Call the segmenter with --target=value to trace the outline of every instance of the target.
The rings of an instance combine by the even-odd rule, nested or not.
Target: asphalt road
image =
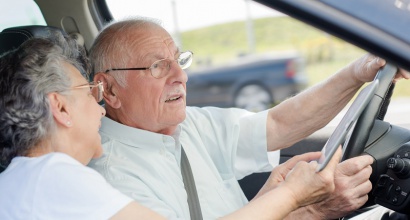
[[[410,98],[399,98],[401,99],[393,100],[389,107],[388,111],[385,118],[385,121],[389,121],[392,124],[398,125],[402,125],[407,127],[410,128]]]
[[[410,129],[410,97],[408,98],[397,98],[391,101],[386,115],[384,120],[391,124]],[[349,106],[348,106],[343,110],[326,126],[315,133],[320,136],[324,136],[329,137],[346,112]],[[274,153],[270,153],[269,156],[270,163],[275,167],[279,163],[279,159],[274,156]]]
[[[408,98],[397,98],[392,100],[388,108],[388,110],[384,120],[392,124],[408,128],[410,129],[410,97]],[[342,109],[341,113],[336,116],[328,125],[329,126],[336,126],[346,112],[347,108],[343,110]]]

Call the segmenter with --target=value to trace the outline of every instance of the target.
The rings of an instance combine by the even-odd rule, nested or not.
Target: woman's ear
[[[48,95],[51,111],[56,122],[58,124],[65,127],[70,127],[72,126],[72,122],[69,110],[67,104],[67,99],[66,99],[61,95],[57,93],[50,93]]]
[[[121,107],[121,102],[117,95],[115,93],[116,88],[118,85],[115,80],[111,75],[103,73],[99,72],[101,73],[97,73],[94,77],[94,81],[97,82],[102,82],[104,87],[104,91],[103,95],[104,99],[104,103],[115,109],[117,109]]]

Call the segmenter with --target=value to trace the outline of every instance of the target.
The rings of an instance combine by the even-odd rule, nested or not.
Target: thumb
[[[377,71],[381,68],[386,64],[386,61],[383,59],[379,57],[373,56],[371,60],[368,60],[368,63],[365,68],[367,74],[369,74],[373,73]]]
[[[386,60],[383,59],[379,57],[376,57],[373,62],[375,62],[375,66],[377,69],[385,65],[386,64]]]

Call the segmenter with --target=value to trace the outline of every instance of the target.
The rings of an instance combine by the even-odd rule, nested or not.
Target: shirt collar
[[[154,149],[164,147],[169,151],[174,153],[179,151],[180,145],[179,139],[181,132],[181,127],[182,126],[178,125],[176,130],[173,135],[165,135],[136,128],[125,125],[117,122],[107,117],[102,117],[102,124],[100,130],[101,133],[107,136],[111,136],[118,141],[125,144],[138,148],[143,148]]]

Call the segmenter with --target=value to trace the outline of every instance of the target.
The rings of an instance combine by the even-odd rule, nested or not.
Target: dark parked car
[[[307,86],[307,78],[304,71],[303,59],[297,53],[282,53],[277,55],[269,54],[254,56],[248,56],[239,58],[235,63],[216,67],[210,67],[197,71],[187,71],[189,78],[187,85],[187,105],[198,106],[238,107],[254,111],[259,111],[267,109],[289,97],[295,95]]]

